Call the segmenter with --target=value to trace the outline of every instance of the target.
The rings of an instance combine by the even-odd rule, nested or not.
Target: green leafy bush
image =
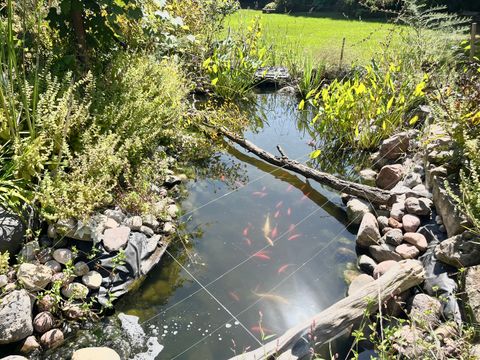
[[[261,26],[257,17],[249,26],[245,34],[241,34],[237,37],[230,36],[218,44],[213,50],[213,54],[203,62],[203,66],[209,77],[215,94],[224,99],[232,100],[239,97],[244,98],[248,96],[254,84],[255,72],[267,63],[267,49],[260,44],[261,32]]]
[[[307,100],[318,109],[318,113],[311,122],[322,138],[338,146],[355,147],[362,149],[370,149],[378,146],[381,141],[396,131],[408,125],[414,125],[418,118],[408,115],[413,108],[423,100],[424,90],[427,85],[428,77],[417,83],[414,77],[404,76],[403,64],[379,64],[373,63],[363,68],[362,72],[356,71],[353,77],[344,81],[335,80],[326,87],[318,91],[312,90],[307,96]],[[302,110],[304,106],[303,100],[299,105]]]

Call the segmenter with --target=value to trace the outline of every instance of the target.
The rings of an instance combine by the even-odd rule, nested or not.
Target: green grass
[[[251,10],[240,10],[226,19],[226,31],[238,32],[246,28],[253,19],[258,16],[263,27],[263,34],[266,44],[273,46],[275,55],[273,61],[274,65],[289,65],[292,61],[297,64],[303,64],[306,58],[310,58],[317,62],[324,62],[329,65],[339,65],[343,37],[346,39],[343,64],[355,62],[362,64],[367,62],[379,49],[380,44],[386,41],[390,43],[389,36],[394,28],[396,33],[399,26],[390,24],[383,20],[350,20],[339,14],[330,13],[300,14],[289,15],[285,14],[263,14],[259,11]]]

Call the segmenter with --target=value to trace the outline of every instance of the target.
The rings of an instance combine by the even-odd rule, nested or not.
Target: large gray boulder
[[[49,267],[44,265],[37,265],[29,263],[24,263],[20,265],[17,271],[17,278],[20,283],[28,290],[35,291],[44,290],[48,284],[52,281],[53,274],[53,270]]]
[[[23,290],[16,290],[6,295],[0,303],[0,344],[6,344],[16,342],[33,334],[32,313],[32,309],[33,303],[27,291],[22,289]]]
[[[370,212],[371,211],[371,207],[365,202],[355,198],[353,198],[347,202],[347,206],[346,210],[348,219],[354,224],[360,224],[365,214]]]
[[[480,239],[472,234],[467,232],[451,237],[437,245],[435,249],[435,255],[440,261],[458,268],[480,265]]]
[[[367,247],[378,243],[381,237],[380,235],[378,223],[375,216],[370,213],[366,213],[363,217],[361,222],[357,236],[357,245],[363,247]]]
[[[11,212],[0,207],[0,252],[8,251],[12,255],[16,254],[20,250],[26,231],[26,226],[19,217]]]

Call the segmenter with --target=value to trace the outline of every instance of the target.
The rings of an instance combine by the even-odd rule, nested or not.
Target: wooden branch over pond
[[[300,359],[310,353],[311,346],[307,339],[308,333],[317,338],[315,342],[320,345],[329,342],[346,330],[352,325],[361,320],[367,309],[371,314],[378,310],[379,304],[382,304],[396,295],[422,283],[425,275],[422,264],[416,260],[404,260],[397,264],[378,279],[365,285],[353,294],[343,299],[304,322],[289,330],[276,339],[255,350],[236,356],[230,360],[248,360],[287,359],[291,360]]]
[[[313,169],[295,160],[288,158],[284,153],[280,147],[277,147],[281,155],[279,158],[262,149],[247,140],[223,128],[218,130],[229,139],[266,161],[272,164],[292,171],[326,185],[336,190],[361,198],[365,199],[372,203],[379,204],[393,204],[395,201],[395,195],[388,191],[374,187],[356,183],[338,178],[330,174]]]

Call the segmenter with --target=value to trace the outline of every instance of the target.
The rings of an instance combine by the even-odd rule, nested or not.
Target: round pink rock
[[[419,233],[416,233],[408,232],[404,234],[404,241],[415,246],[416,247],[422,252],[426,250],[428,246],[427,240],[426,240],[425,236]]]
[[[390,269],[398,264],[396,261],[392,260],[386,260],[388,261],[384,261],[376,265],[374,269],[373,274],[374,279],[378,279],[379,277],[383,275]]]
[[[402,221],[405,232],[412,232],[412,233],[416,232],[421,223],[420,219],[417,216],[409,214],[407,214],[403,216]]]
[[[407,259],[414,259],[419,255],[420,251],[414,245],[408,244],[402,244],[398,246],[397,246],[395,250],[402,258]]]

